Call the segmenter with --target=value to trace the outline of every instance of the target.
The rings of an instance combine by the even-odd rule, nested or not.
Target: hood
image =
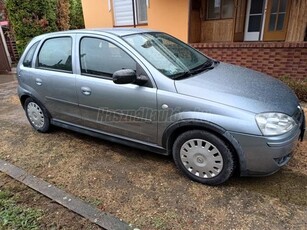
[[[298,99],[290,88],[278,80],[265,74],[249,69],[225,63],[220,63],[213,69],[182,80],[176,80],[175,85],[178,93],[204,99],[256,113],[267,112],[281,112],[292,116],[296,110],[298,105]]]

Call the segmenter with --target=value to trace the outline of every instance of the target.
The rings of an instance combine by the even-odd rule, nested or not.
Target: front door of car
[[[30,69],[30,73],[28,70],[28,74],[31,79],[30,87],[34,90],[34,95],[41,101],[51,114],[52,118],[59,120],[76,124],[80,124],[82,121],[80,114],[75,86],[75,75],[73,74],[72,55],[74,55],[73,50],[73,36],[60,36],[46,39],[39,48],[35,60],[35,69]]]
[[[106,39],[102,39],[98,37],[80,37],[79,57],[80,65],[80,74],[76,78],[76,88],[79,100],[79,106],[85,126],[98,131],[146,142],[156,143],[157,133],[157,122],[156,118],[157,102],[156,96],[157,90],[152,84],[149,78],[145,85],[131,84],[115,84],[112,79],[112,75],[115,71],[123,69],[130,69],[135,70],[137,75],[149,76],[140,65],[117,44]]]

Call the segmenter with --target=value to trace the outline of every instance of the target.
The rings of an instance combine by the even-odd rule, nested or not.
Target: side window
[[[39,42],[35,42],[37,43],[34,43],[28,51],[23,61],[23,66],[27,67],[31,67],[32,66],[32,62],[34,54],[35,51]]]
[[[52,38],[45,41],[39,53],[38,58],[38,68],[43,68],[59,70],[64,71],[72,71],[72,39],[69,37],[60,37],[56,38]]]
[[[128,54],[118,47],[111,43],[101,39],[95,38],[84,37],[81,41],[80,46],[80,54],[81,74],[87,74],[102,75],[107,77],[111,77],[115,71],[123,69],[129,69],[136,70],[136,63]]]

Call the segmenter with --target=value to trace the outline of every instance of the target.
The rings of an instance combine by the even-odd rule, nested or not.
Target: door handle
[[[87,96],[91,95],[91,89],[88,87],[81,87],[81,90],[83,94]]]
[[[40,78],[36,78],[35,81],[37,85],[41,86],[42,84],[42,80]]]

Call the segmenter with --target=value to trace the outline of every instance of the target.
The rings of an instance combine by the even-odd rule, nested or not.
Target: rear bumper
[[[298,141],[302,138],[305,131],[305,127],[304,116],[299,125],[294,129],[290,132],[279,136],[266,137],[262,136],[255,136],[246,134],[236,133],[230,133],[238,142],[243,152],[244,157],[245,169],[240,171],[242,176],[263,176],[272,174],[277,171],[283,166],[291,159],[293,150],[296,148]]]

